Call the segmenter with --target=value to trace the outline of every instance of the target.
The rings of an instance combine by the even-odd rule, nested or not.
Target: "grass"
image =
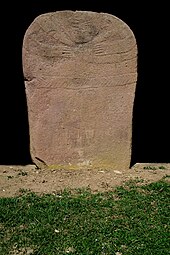
[[[163,166],[159,166],[158,168],[154,166],[144,166],[143,169],[150,170],[155,170],[159,169],[164,170],[167,168]]]
[[[170,254],[170,212],[169,208],[170,200],[170,185],[166,177],[160,181],[146,185],[139,181],[134,182],[132,181],[127,184],[109,192],[92,194],[90,190],[65,191],[59,194],[48,195],[46,194],[39,196],[31,192],[23,192],[23,194],[17,197],[0,199],[0,236],[1,240],[0,253],[2,255],[12,254],[13,255],[17,254],[21,255],[25,254],[44,255],[64,255],[68,254],[81,255],[127,255],[131,254],[136,255],[166,255]]]

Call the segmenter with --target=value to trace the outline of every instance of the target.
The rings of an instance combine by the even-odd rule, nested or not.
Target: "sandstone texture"
[[[137,47],[134,35],[128,25],[118,18],[110,14],[102,13],[79,11],[58,11],[40,15],[29,26],[25,34],[23,42],[23,68],[28,109],[28,113],[30,134],[30,149],[33,162],[40,167],[44,165],[60,168],[72,169],[87,168],[126,169],[130,167],[132,138],[132,127],[133,105],[134,101],[137,77]]]

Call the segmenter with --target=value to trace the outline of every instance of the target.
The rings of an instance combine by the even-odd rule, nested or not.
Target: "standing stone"
[[[55,12],[43,14],[37,17],[28,28],[25,34],[23,44],[23,69],[24,73],[27,102],[30,133],[30,148],[33,161],[36,165],[41,167],[41,163],[58,168],[76,169],[82,167],[90,168],[93,167],[111,169],[122,169],[129,168],[131,159],[132,129],[132,120],[133,106],[137,77],[137,47],[134,35],[130,28],[120,19],[110,14],[81,11],[59,11]]]

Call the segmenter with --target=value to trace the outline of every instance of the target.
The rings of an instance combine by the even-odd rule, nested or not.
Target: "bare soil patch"
[[[57,193],[67,189],[90,188],[92,192],[96,192],[101,191],[101,192],[110,190],[131,180],[143,180],[143,183],[148,183],[157,181],[165,177],[170,177],[170,164],[159,163],[153,164],[155,163],[136,163],[131,169],[119,171],[118,170],[94,169],[67,170],[61,169],[62,170],[50,169],[37,169],[35,165],[17,166],[12,166],[0,165],[0,197],[9,197],[17,195],[26,190],[32,191],[38,193]]]

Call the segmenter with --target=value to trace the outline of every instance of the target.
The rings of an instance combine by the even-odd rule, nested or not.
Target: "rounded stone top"
[[[96,49],[99,44],[101,45],[105,42],[104,53],[108,55],[116,54],[120,52],[126,52],[136,45],[135,37],[129,26],[119,18],[110,14],[104,13],[99,13],[88,11],[58,11],[56,12],[51,12],[39,15],[30,25],[25,33],[23,45],[25,51],[29,52],[29,54],[33,54],[48,58],[56,58],[71,57],[77,53],[84,51],[99,55],[103,55],[103,51]]]

